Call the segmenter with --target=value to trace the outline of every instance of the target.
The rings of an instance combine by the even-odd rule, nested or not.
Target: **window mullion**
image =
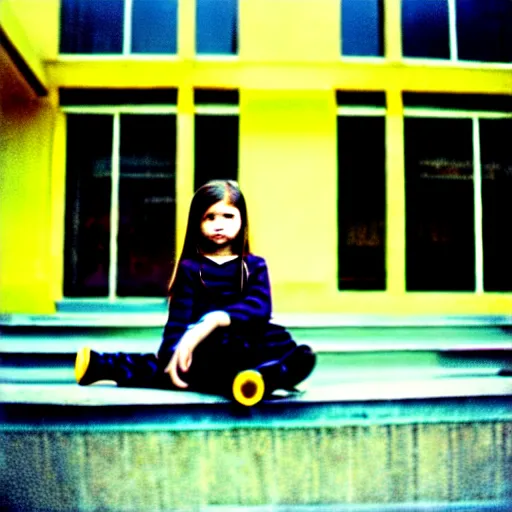
[[[474,214],[475,246],[475,271],[476,293],[483,293],[484,289],[483,284],[483,251],[482,198],[482,168],[481,161],[479,119],[475,116],[472,121],[473,123],[473,171],[474,193]]]
[[[456,18],[456,0],[448,0],[449,29],[450,53],[450,61],[458,61],[458,46],[457,41]]]
[[[112,146],[111,199],[110,226],[110,253],[109,276],[109,299],[114,301],[116,297],[118,266],[118,249],[117,244],[119,225],[119,195],[120,173],[120,113],[115,113],[113,121],[113,139]]]
[[[133,0],[124,0],[124,18],[123,41],[123,55],[130,55],[132,48],[132,18],[133,4]]]

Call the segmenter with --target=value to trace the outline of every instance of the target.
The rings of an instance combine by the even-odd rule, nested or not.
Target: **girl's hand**
[[[198,343],[194,341],[194,337],[186,337],[191,331],[190,329],[182,338],[178,344],[170,361],[164,372],[169,375],[173,384],[179,388],[185,389],[189,385],[178,376],[178,367],[183,373],[187,372],[190,367],[192,360],[192,353]]]
[[[184,389],[189,385],[178,376],[178,369],[185,374],[188,370],[192,362],[192,355],[195,348],[218,327],[226,327],[230,325],[230,317],[225,311],[213,311],[203,316],[198,323],[190,327],[185,333],[178,344],[170,361],[164,372],[168,373],[173,383],[178,387]]]

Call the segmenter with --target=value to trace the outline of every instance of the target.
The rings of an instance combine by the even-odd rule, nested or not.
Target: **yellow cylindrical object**
[[[239,373],[238,373],[233,382],[232,390],[234,399],[241,404],[249,407],[254,405],[261,401],[264,395],[265,389],[265,384],[262,376],[257,370],[245,370]]]

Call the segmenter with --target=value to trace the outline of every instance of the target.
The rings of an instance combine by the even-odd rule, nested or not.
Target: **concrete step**
[[[420,374],[385,378],[378,376],[352,379],[341,379],[336,375],[317,373],[300,386],[297,394],[277,391],[275,400],[296,405],[301,404],[342,403],[361,401],[372,402],[394,400],[417,400],[424,399],[480,397],[512,397],[512,378],[499,377],[494,374],[438,376]],[[0,392],[0,403],[74,405],[144,405],[165,404],[169,406],[186,403],[226,403],[227,400],[219,396],[189,392],[146,389],[119,388],[113,384],[100,384],[81,388],[69,379],[65,380],[51,379],[44,381],[15,379],[2,381]]]
[[[359,326],[355,320],[310,322],[295,320],[286,324],[297,341],[311,344],[318,354],[318,366],[297,395],[281,393],[249,410],[218,396],[186,392],[120,388],[107,384],[84,387],[74,384],[73,365],[75,351],[85,344],[100,351],[155,352],[158,347],[162,328],[157,318],[112,315],[88,318],[71,312],[65,316],[0,321],[0,434],[4,481],[10,482],[0,508],[23,511],[206,511],[301,512],[382,511],[512,511],[512,378],[496,376],[499,369],[511,364],[512,341],[509,321],[483,322],[442,321],[395,323],[386,318]]]
[[[319,382],[329,381],[342,383],[356,381],[443,378],[448,378],[460,376],[481,377],[497,375],[503,368],[512,366],[512,356],[505,354],[496,354],[492,352],[485,355],[481,353],[446,353],[440,354],[433,352],[388,352],[372,353],[318,353],[317,364],[312,377]],[[24,353],[20,354],[1,354],[0,383],[16,382],[23,383],[74,383],[74,354],[41,354]]]
[[[289,327],[291,333],[296,342],[312,344],[316,351],[325,352],[338,351],[349,352],[395,350],[409,350],[413,351],[430,350],[512,350],[512,328],[500,326],[340,326],[329,327],[322,326]],[[114,344],[126,347],[125,351],[153,351],[158,349],[162,333],[162,327],[147,326],[59,325],[0,325],[0,352],[38,352],[44,346],[44,352],[74,352],[79,346],[93,342],[101,343],[107,347]]]
[[[337,382],[378,379],[378,380],[405,379],[418,375],[423,379],[442,377],[469,376],[494,376],[503,368],[512,368],[512,330],[506,325],[481,324],[477,325],[418,325],[414,326],[382,325],[359,326],[349,325],[321,325],[315,326],[289,327],[293,337],[300,343],[309,343],[318,354],[318,363],[314,378],[330,381],[335,374]],[[0,325],[0,382],[41,383],[73,383],[74,379],[72,368],[77,350],[85,345],[101,352],[157,352],[162,328],[151,326],[113,326],[97,325],[92,325],[82,317],[80,325],[70,325],[77,319],[31,318],[23,322]]]

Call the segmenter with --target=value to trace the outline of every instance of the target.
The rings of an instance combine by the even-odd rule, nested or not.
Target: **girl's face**
[[[205,212],[201,221],[201,229],[202,235],[220,249],[230,246],[239,233],[241,228],[241,218],[240,211],[236,208],[223,200],[214,204]]]

